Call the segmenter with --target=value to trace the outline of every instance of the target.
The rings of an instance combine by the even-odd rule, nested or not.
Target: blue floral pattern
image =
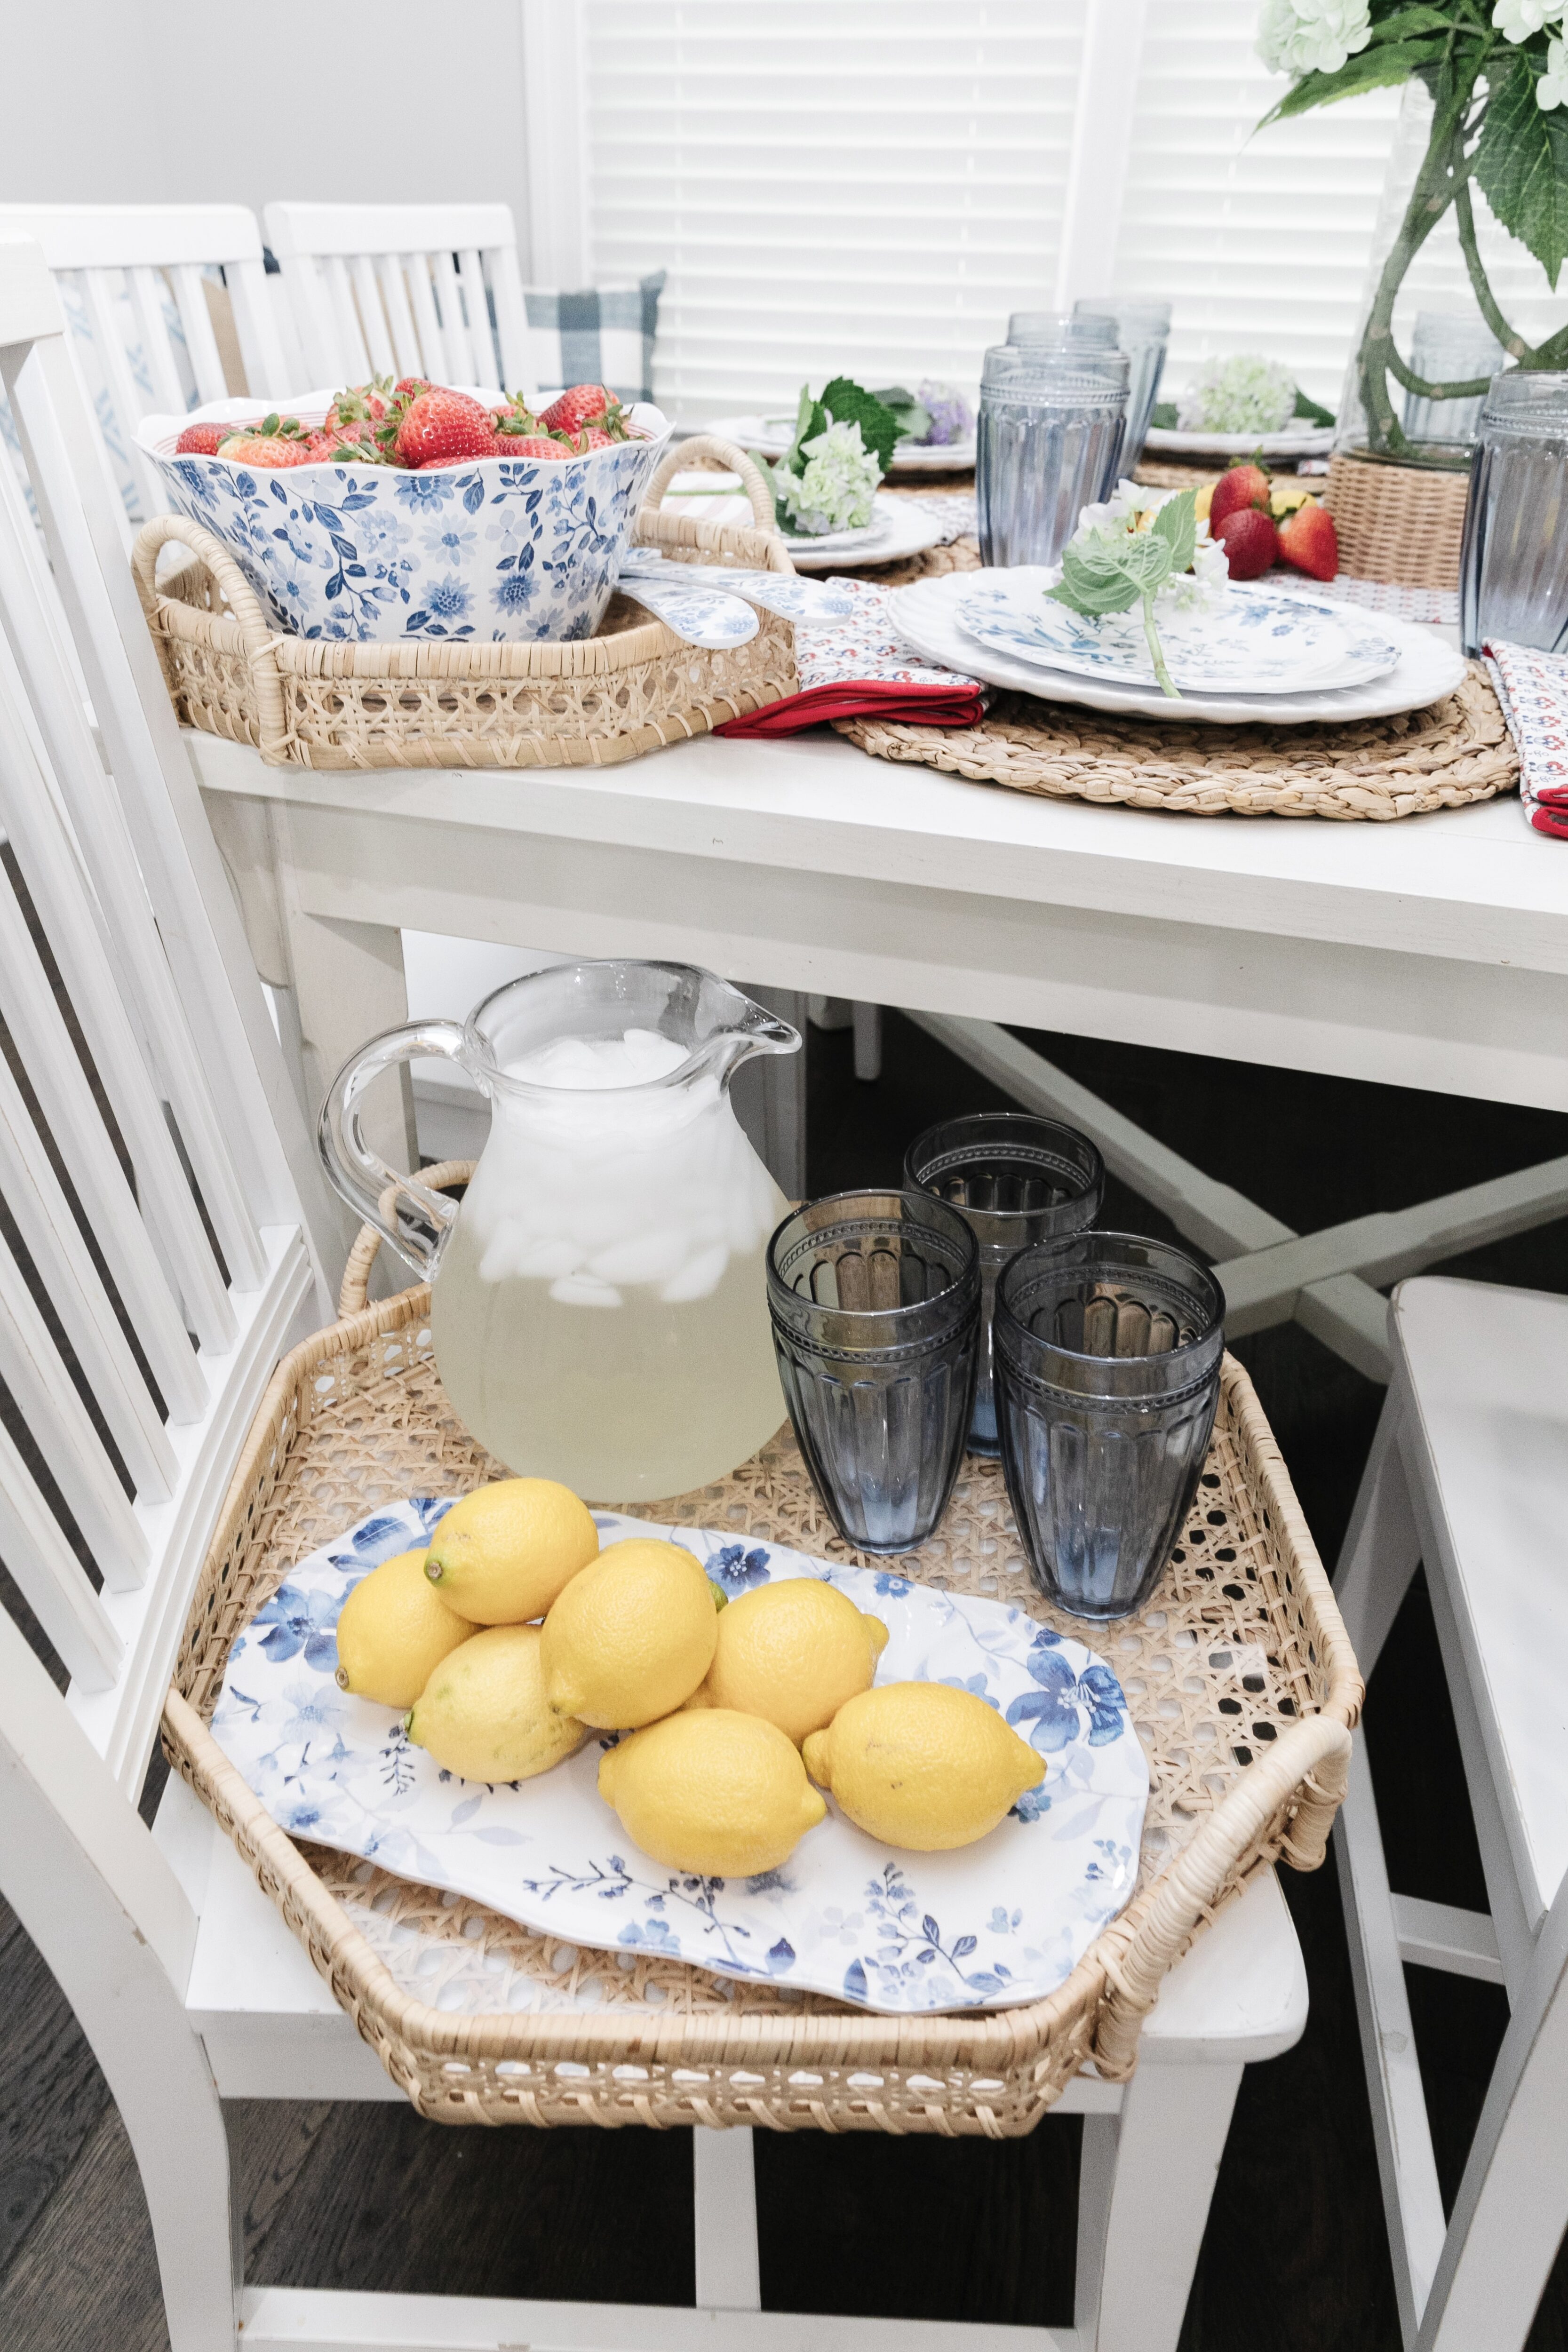
[[[1342,607],[1259,584],[1231,583],[1215,606],[1159,613],[1159,633],[1176,687],[1197,693],[1279,694],[1366,682],[1394,668],[1401,652],[1383,633]],[[996,584],[979,585],[964,597],[956,615],[964,635],[1037,666],[1142,685],[1155,683],[1140,611],[1089,619],[1044,593],[1051,574],[1037,568]]]
[[[786,1577],[811,1576],[831,1583],[889,1627],[878,1679],[937,1679],[975,1692],[1027,1738],[1047,1761],[1047,1776],[984,1841],[953,1853],[909,1854],[882,1847],[830,1809],[783,1867],[743,1882],[673,1873],[635,1849],[595,1786],[604,1738],[551,1773],[508,1788],[462,1782],[406,1740],[398,1714],[337,1690],[335,1626],[344,1600],[373,1566],[428,1540],[451,1498],[415,1498],[375,1513],[296,1566],[233,1643],[213,1732],[281,1827],[440,1888],[471,1895],[539,1930],[590,1946],[660,1953],[722,1975],[767,1978],[891,2013],[1009,2006],[1052,1991],[1132,1894],[1148,1783],[1145,1759],[1114,1673],[1090,1652],[1009,1605],[937,1591],[890,1571],[834,1567],[781,1547],[705,1531],[669,1530],[731,1597]],[[602,1545],[650,1531],[645,1522],[596,1511]]]
[[[163,478],[172,509],[212,531],[228,547],[278,628],[310,639],[426,638],[451,642],[582,639],[594,634],[613,593],[634,517],[668,433],[659,411],[642,407],[635,420],[649,438],[628,441],[571,462],[500,459],[421,473],[346,464],[252,470],[221,458],[171,454],[186,418],[148,417],[137,438]]]

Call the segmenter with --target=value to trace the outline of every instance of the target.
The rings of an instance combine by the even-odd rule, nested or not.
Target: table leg
[[[752,2127],[739,2126],[722,2130],[697,2126],[692,2133],[696,2304],[700,2310],[759,2311],[761,2305]]]
[[[746,1064],[736,1075],[731,1095],[740,1122],[784,1195],[793,1202],[806,1196],[806,1055],[809,1051],[805,992],[754,987],[741,982],[749,995],[801,1032],[802,1045],[798,1053],[788,1055],[767,1055]]]

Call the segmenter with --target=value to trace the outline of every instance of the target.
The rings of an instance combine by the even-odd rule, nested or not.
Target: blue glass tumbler
[[[857,1549],[879,1555],[911,1549],[930,1536],[947,1504],[963,1455],[973,1388],[980,1299],[979,1253],[974,1234],[959,1213],[925,1192],[861,1191],[824,1197],[793,1213],[773,1233],[766,1255],[767,1286],[776,1359],[792,1423],[810,1475],[839,1534]]]
[[[1116,1233],[1082,1233],[1021,1252],[1007,1264],[997,1284],[994,1327],[995,1391],[1003,1463],[1009,1497],[1034,1580],[1046,1598],[1074,1615],[1101,1621],[1127,1616],[1146,1603],[1183,1527],[1205,1458],[1219,1395],[1225,1301],[1212,1276],[1182,1250],[1162,1242]]]
[[[994,1457],[1000,1451],[993,1390],[992,1325],[996,1281],[1008,1258],[1023,1248],[1091,1226],[1102,1203],[1105,1171],[1100,1153],[1089,1139],[1068,1126],[1020,1112],[972,1114],[940,1123],[918,1136],[906,1152],[904,1173],[908,1188],[929,1191],[961,1212],[974,1232],[980,1248],[981,1313],[974,1401],[967,1444],[972,1453]]]

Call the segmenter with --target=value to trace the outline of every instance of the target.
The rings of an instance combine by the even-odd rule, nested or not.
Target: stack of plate
[[[739,443],[742,447],[773,457],[784,454],[792,446],[796,419],[792,415],[743,415],[725,417],[694,429]],[[973,436],[961,444],[919,444],[905,440],[896,445],[889,469],[897,474],[971,469],[975,464],[975,443]]]
[[[1057,574],[1038,566],[924,579],[892,593],[891,617],[901,635],[932,661],[1002,687],[1110,711],[1196,721],[1274,724],[1358,719],[1420,708],[1456,689],[1466,673],[1462,656],[1426,628],[1266,583],[1230,584],[1218,603],[1159,616],[1160,643],[1180,698],[1167,698],[1156,679],[1139,611],[1088,620],[1047,595]]]

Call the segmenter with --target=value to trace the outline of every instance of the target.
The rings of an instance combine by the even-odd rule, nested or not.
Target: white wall
[[[271,199],[481,199],[510,203],[524,241],[527,223],[521,20],[518,0],[466,0],[460,13],[437,0],[268,0],[265,5],[226,7],[213,0],[59,0],[50,8],[5,8],[6,137],[0,143],[0,202],[233,202],[258,209]]]

